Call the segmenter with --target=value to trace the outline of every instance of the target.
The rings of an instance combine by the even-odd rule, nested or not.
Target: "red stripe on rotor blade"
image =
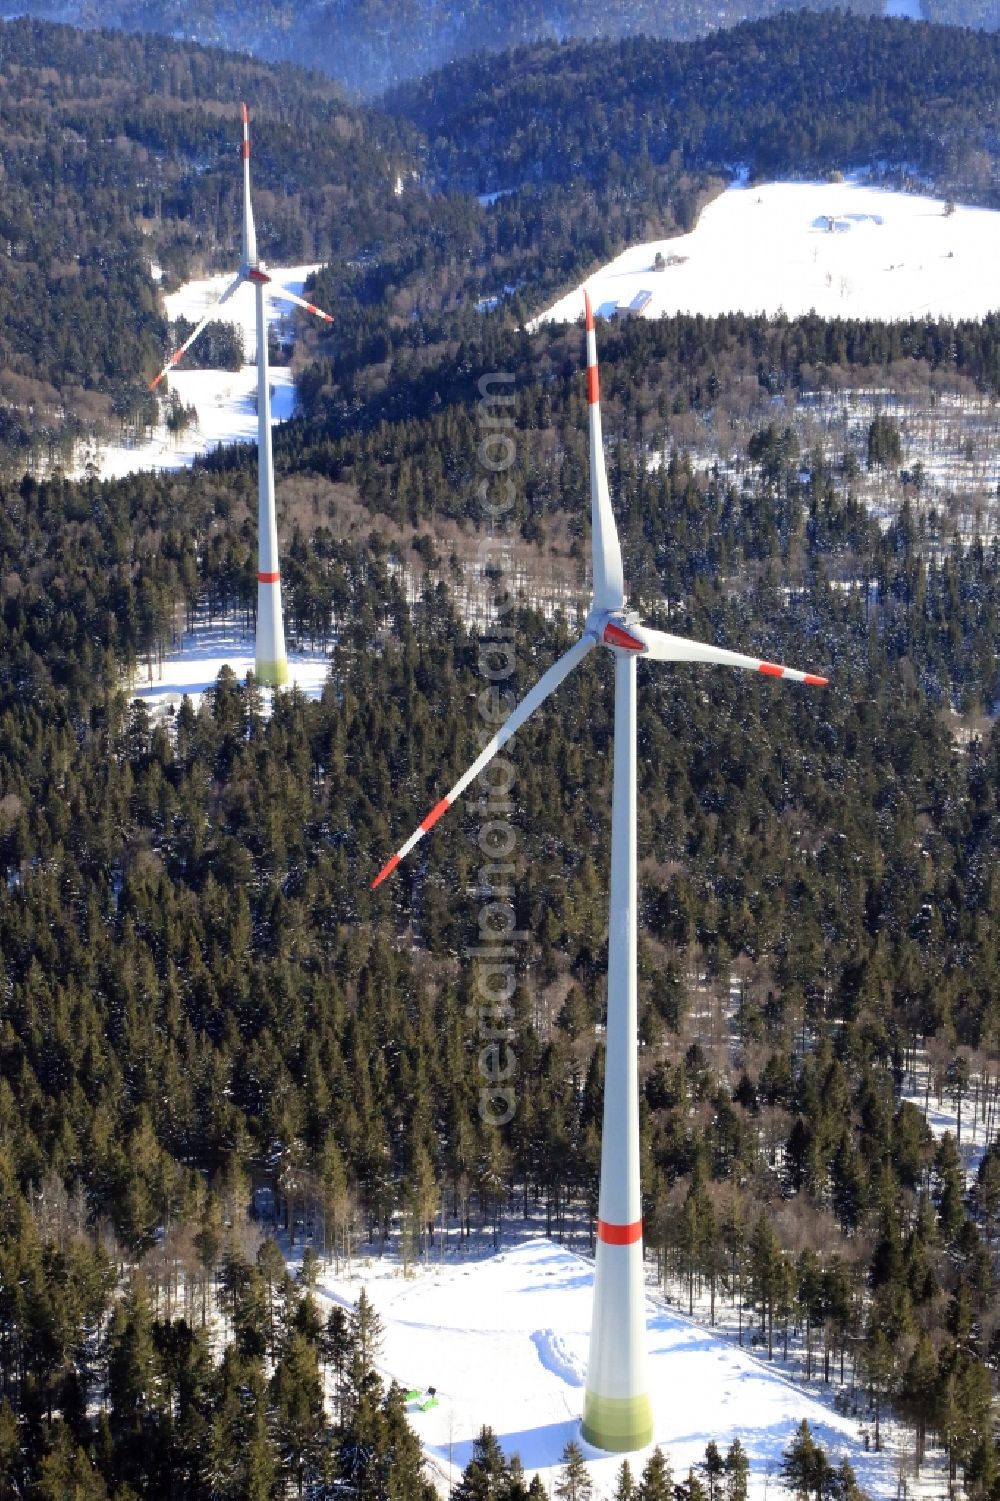
[[[764,662],[758,668],[758,672],[764,675],[779,678],[783,676],[785,671],[784,667],[775,664]]]
[[[589,294],[586,290],[584,293],[585,307],[585,323],[587,331],[593,331],[595,326],[592,306]]]
[[[631,635],[621,627],[610,621],[605,628],[602,639],[607,644],[638,652],[646,650],[645,643]]]
[[[830,680],[826,677],[810,674],[805,674],[804,681],[807,685],[818,686],[827,686]]]
[[[587,368],[587,388],[588,404],[593,405],[598,403],[600,399],[599,378],[598,366],[594,365]]]
[[[247,279],[253,282],[262,284],[263,285],[268,284],[271,280],[270,276],[258,268],[251,268],[246,273]]]
[[[643,1222],[641,1218],[637,1221],[627,1224],[611,1224],[599,1218],[597,1228],[598,1239],[606,1244],[620,1246],[629,1245],[641,1240],[643,1232]]]
[[[244,125],[247,125],[249,120],[248,107],[246,102],[241,102],[241,117]]]
[[[370,889],[375,890],[396,868],[400,862],[401,856],[397,853],[392,856],[372,882]]]
[[[259,583],[268,584],[272,584],[280,582],[280,572],[265,572],[259,571],[257,577]]]
[[[449,799],[445,797],[437,804],[425,818],[419,826],[425,833],[429,831],[442,815],[447,811],[451,804]]]

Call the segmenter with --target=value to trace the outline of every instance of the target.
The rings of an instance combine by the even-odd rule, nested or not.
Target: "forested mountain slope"
[[[248,1342],[265,1272],[248,1265],[232,1218],[252,1176],[279,1184],[338,1247],[362,1230],[419,1244],[436,1212],[493,1220],[543,1201],[553,1224],[595,1211],[605,953],[610,697],[601,662],[580,673],[575,694],[535,720],[514,746],[515,915],[527,938],[514,1007],[519,1109],[501,1134],[481,1117],[471,970],[454,958],[475,932],[480,864],[477,799],[462,803],[419,861],[373,895],[367,885],[385,854],[474,753],[480,650],[440,586],[408,609],[385,541],[338,542],[342,507],[357,495],[390,533],[409,515],[429,529],[475,494],[476,432],[461,402],[357,440],[281,446],[279,487],[290,627],[335,639],[331,685],[318,704],[285,694],[268,721],[253,689],[224,677],[205,705],[157,726],[118,691],[118,666],[139,660],[198,595],[224,610],[253,599],[255,471],[244,452],[189,475],[77,486],[27,481],[2,493],[0,645],[0,1183],[12,1209],[0,1224],[0,1421],[16,1421],[18,1477],[37,1474],[72,1439],[103,1483],[154,1496],[169,1471],[178,1497],[212,1494],[170,1403],[124,1408],[121,1386],[100,1387],[106,1355],[148,1363],[170,1380],[171,1325],[152,1337],[142,1305],[101,1334],[111,1292],[75,1290],[92,1268],[86,1227],[102,1226],[118,1257],[230,1283],[243,1382],[264,1382],[271,1356]],[[926,1040],[956,1078],[1000,1062],[997,766],[992,736],[955,748],[948,706],[974,710],[996,697],[1000,551],[938,546],[908,512],[883,532],[811,457],[808,481],[780,442],[740,489],[675,460],[650,473],[635,439],[656,401],[742,381],[741,338],[772,378],[802,355],[896,357],[890,334],[815,326],[708,330],[694,319],[685,328],[628,328],[603,344],[612,483],[631,575],[650,608],[669,600],[671,625],[832,672],[822,696],[732,675],[679,670],[645,685],[641,700],[643,944],[641,1001],[645,1210],[651,1247],[690,1278],[736,1278],[761,1325],[822,1323],[826,1348],[882,1401],[892,1394],[943,1440],[974,1495],[986,1493],[998,1462],[983,1415],[996,1356],[996,1157],[970,1196],[952,1147],[935,1149],[917,1111],[895,1098],[905,1061]],[[514,408],[516,520],[544,535],[558,517],[585,541],[585,416],[578,333],[557,330],[519,377]],[[519,691],[565,645],[565,632],[523,607],[510,612]],[[203,1367],[185,1423],[212,1419],[230,1378]],[[738,1017],[717,1036],[700,1018],[725,1011],[733,967],[742,975]],[[284,509],[297,486],[312,498],[296,526]],[[304,1315],[299,1330],[317,1359],[321,1336]],[[284,1468],[264,1495],[289,1493],[295,1475]],[[986,334],[962,356],[990,366]]]
[[[837,13],[787,13],[684,44],[644,39],[594,44],[540,45],[460,62],[394,92],[388,105],[414,121],[431,141],[431,167],[452,182],[506,190],[534,180],[588,180],[644,158],[661,165],[678,156],[688,167],[741,163],[758,176],[796,175],[877,165],[909,167],[959,191],[981,192],[994,186],[988,164],[995,151],[1000,37]]]
[[[806,16],[745,29],[741,41],[662,50],[647,86],[639,48],[535,49],[504,62],[492,121],[478,67],[399,101],[394,119],[350,110],[331,84],[174,44],[17,25],[2,28],[7,167],[20,233],[71,243],[94,198],[96,248],[120,225],[130,277],[155,248],[171,274],[231,252],[237,225],[232,100],[260,99],[258,225],[278,254],[331,256],[322,284],[339,320],[301,375],[306,417],[281,431],[275,456],[289,631],[331,644],[332,680],[318,703],[285,694],[266,718],[256,688],[224,674],[203,705],[154,724],[121,684],[196,606],[253,612],[257,475],[253,451],[220,453],[193,473],[104,484],[0,480],[0,1495],[282,1498],[402,1455],[408,1496],[419,1486],[397,1394],[384,1395],[342,1329],[325,1329],[245,1225],[252,1183],[268,1182],[341,1253],[362,1234],[419,1249],[441,1213],[455,1231],[543,1206],[554,1234],[595,1214],[606,957],[610,699],[605,663],[591,663],[514,744],[515,918],[526,937],[515,997],[518,1110],[501,1133],[479,1111],[481,1030],[463,949],[476,935],[482,879],[477,798],[466,800],[391,885],[368,891],[380,863],[475,753],[481,648],[450,593],[477,541],[479,376],[512,373],[513,547],[584,574],[587,535],[586,408],[579,329],[520,330],[531,297],[643,227],[691,214],[748,117],[752,147],[795,170],[798,75],[830,59],[810,151],[889,143],[924,170],[974,170],[962,138],[988,152],[996,55],[989,37],[951,66],[939,32]],[[970,1190],[952,1142],[937,1145],[899,1084],[922,1047],[957,1096],[1000,1069],[1000,750],[989,717],[997,701],[1000,545],[957,541],[940,516],[902,514],[884,529],[859,506],[836,457],[798,453],[774,418],[750,443],[738,478],[694,470],[681,452],[649,467],[670,417],[826,381],[884,384],[901,364],[1000,391],[998,325],[882,324],[733,318],[616,326],[601,332],[608,465],[631,580],[660,623],[831,672],[823,695],[732,675],[677,670],[642,685],[642,1017],[644,1215],[651,1249],[683,1277],[735,1290],[759,1329],[822,1331],[825,1381],[911,1417],[915,1451],[937,1434],[971,1497],[996,1499],[998,1464],[989,1406],[1000,1355],[1000,1155],[992,1149]],[[509,609],[518,692],[565,646],[568,629],[520,600]],[[681,60],[700,65],[722,133],[702,127],[671,157],[672,94],[693,110]],[[567,156],[548,150],[554,120],[581,117],[568,79],[595,86],[603,66],[607,92]],[[448,181],[479,174],[462,136],[488,150],[498,186],[534,179],[490,209]],[[128,388],[150,369],[158,332],[151,303],[118,377]],[[937,78],[938,140],[920,87],[900,84],[904,115],[893,115],[892,65]],[[495,314],[476,311],[487,273],[521,286]],[[338,1422],[316,1410],[321,1359],[338,1372]],[[418,553],[437,575],[411,608],[400,576]],[[198,1330],[213,1283],[228,1353]],[[53,275],[41,347],[70,309]],[[645,132],[628,119],[628,76],[651,114]],[[771,70],[776,113],[758,82],[760,56]]]
[[[250,97],[261,126],[255,161],[261,239],[271,259],[316,260],[384,234],[392,219],[393,185],[408,161],[407,128],[347,105],[335,85],[321,78],[175,43],[17,21],[0,25],[0,129],[3,139],[4,190],[0,202],[0,429],[8,446],[144,411],[145,379],[161,364],[167,332],[150,274],[151,260],[160,261],[169,279],[233,251],[239,236],[240,194],[238,101]]]
[[[611,8],[594,0],[549,0],[538,6],[519,0],[410,0],[389,4],[384,0],[272,0],[248,10],[228,0],[140,0],[127,5],[118,0],[97,4],[92,0],[26,0],[28,14],[78,25],[116,26],[131,31],[151,31],[250,52],[262,58],[321,68],[350,87],[370,95],[474,53],[500,51],[541,40],[648,37],[685,40],[790,8],[776,0],[676,0],[670,4],[628,0]],[[1000,22],[996,0],[922,0],[926,19],[994,30]],[[882,15],[886,0],[851,0],[837,8],[864,15]],[[825,12],[835,8],[826,0],[807,0],[808,8]]]
[[[118,421],[139,429],[151,409],[144,382],[161,363],[167,335],[147,268],[155,257],[171,281],[194,269],[230,265],[239,237],[235,102],[246,93],[254,106],[254,176],[261,243],[269,260],[328,260],[317,296],[337,317],[334,331],[303,330],[307,353],[320,359],[303,384],[350,424],[365,423],[385,389],[416,381],[484,336],[483,323],[522,322],[548,297],[633,240],[684,230],[738,161],[761,173],[821,172],[868,162],[898,175],[916,171],[953,196],[992,200],[999,49],[994,38],[850,17],[799,13],[689,44],[646,42],[541,47],[454,68],[393,97],[390,114],[352,108],[323,78],[166,40],[81,32],[24,21],[0,26],[0,121],[5,131],[5,191],[0,220],[0,438],[10,473],[32,443]],[[491,206],[476,201],[477,190],[510,190]]]

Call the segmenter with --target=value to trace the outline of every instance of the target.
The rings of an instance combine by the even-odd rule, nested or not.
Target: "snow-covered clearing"
[[[90,469],[101,478],[114,479],[136,471],[181,469],[222,443],[257,441],[255,291],[246,283],[213,317],[241,329],[247,363],[239,371],[186,369],[183,364],[169,374],[163,389],[174,392],[184,407],[194,406],[197,419],[179,434],[170,433],[163,419],[143,441],[104,444],[94,441],[78,445],[69,474],[78,479]],[[193,323],[199,322],[233,278],[228,274],[191,281],[163,299],[170,322],[182,317]],[[296,398],[292,372],[287,366],[275,366],[269,371],[272,390],[272,424],[293,416]],[[273,281],[300,295],[316,264],[267,269]],[[292,311],[289,304],[270,296],[265,299],[269,327],[287,325]],[[166,403],[161,403],[162,414],[166,415]]]
[[[485,1423],[495,1430],[507,1454],[519,1453],[527,1471],[554,1480],[566,1440],[578,1439],[589,1338],[593,1264],[540,1236],[485,1259],[418,1265],[405,1277],[399,1261],[389,1257],[355,1266],[352,1277],[322,1268],[317,1289],[320,1300],[354,1304],[363,1285],[385,1324],[383,1369],[408,1389],[436,1388],[439,1404],[427,1413],[410,1403],[410,1419],[438,1475],[458,1477],[471,1455],[472,1442]],[[738,1435],[751,1460],[751,1498],[761,1501],[776,1482],[782,1452],[804,1416],[832,1459],[848,1455],[865,1490],[886,1499],[896,1491],[896,1454],[865,1450],[858,1421],[844,1415],[726,1339],[650,1299],[646,1308],[656,1441],[669,1451],[677,1476],[702,1460],[710,1438],[725,1447]],[[621,1460],[584,1447],[599,1497],[611,1496]],[[630,1456],[634,1472],[645,1462],[641,1454]]]
[[[935,1079],[935,1070],[924,1052],[919,1052],[905,1076],[899,1100],[913,1103],[924,1115],[935,1139],[939,1140],[948,1132],[954,1138],[970,1190],[976,1182],[983,1157],[989,1145],[997,1140],[1000,1103],[1000,1081],[986,1073],[984,1078],[974,1071],[964,1090],[960,1131],[957,1103],[953,1090]]]
[[[221,668],[228,665],[241,683],[254,668],[254,636],[233,619],[196,623],[194,629],[183,634],[178,651],[165,659],[161,669],[154,665],[152,682],[144,664],[140,668],[132,693],[132,698],[144,700],[151,710],[161,712],[169,708],[176,709],[186,694],[197,708],[203,694],[214,686]],[[328,654],[320,649],[294,649],[288,646],[289,688],[295,686],[308,697],[319,699],[328,675],[330,662]],[[265,702],[270,702],[270,690],[261,689]]]
[[[844,182],[838,183],[779,183],[731,187],[704,209],[693,232],[685,236],[633,246],[586,280],[597,312],[606,318],[644,291],[652,295],[641,317],[682,312],[711,316],[732,311],[800,316],[813,309],[824,317],[902,319],[932,315],[978,319],[998,305],[995,270],[1000,251],[1000,213],[961,205],[948,215],[941,200]],[[535,321],[576,321],[582,314],[582,285],[556,303]],[[657,252],[663,256],[663,269],[653,269]]]

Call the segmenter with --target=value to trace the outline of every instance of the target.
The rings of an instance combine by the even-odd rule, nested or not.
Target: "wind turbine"
[[[605,1089],[595,1275],[589,1363],[582,1424],[582,1437],[599,1449],[621,1452],[642,1448],[653,1440],[653,1422],[646,1375],[643,1256],[640,1181],[637,1039],[636,727],[636,660],[719,664],[813,685],[826,685],[826,678],[646,627],[626,606],[621,551],[609,496],[604,461],[594,319],[589,295],[585,294],[592,517],[593,597],[581,638],[539,679],[480,755],[381,870],[371,887],[384,881],[518,729],[597,644],[609,648],[615,663],[615,704]]]
[[[276,688],[289,680],[283,625],[274,487],[266,324],[264,298],[266,289],[274,296],[292,303],[332,324],[333,317],[270,278],[258,254],[250,191],[250,153],[248,105],[242,102],[243,216],[241,258],[237,275],[148,386],[152,391],[184,356],[218,311],[246,282],[254,285],[256,305],[258,450],[259,462],[258,491],[258,597],[255,651],[255,672],[259,683]]]

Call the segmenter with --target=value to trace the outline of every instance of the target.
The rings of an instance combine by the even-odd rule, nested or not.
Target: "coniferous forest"
[[[98,26],[160,33],[224,47],[239,47],[263,59],[315,67],[369,97],[456,59],[554,39],[616,39],[623,37],[687,39],[801,6],[801,0],[788,7],[775,0],[676,0],[667,7],[648,0],[623,0],[611,9],[595,0],[565,0],[529,5],[523,0],[463,0],[463,4],[441,3],[433,10],[433,25],[428,25],[428,10],[417,0],[320,0],[264,0],[249,14],[228,0],[101,0],[24,0],[27,15],[89,27]],[[993,0],[922,0],[920,11],[925,20],[996,31],[998,20]],[[862,16],[883,16],[886,0],[850,0],[837,8],[827,0],[809,0],[809,9],[828,13],[835,8]]]
[[[521,330],[540,299],[637,234],[687,224],[735,151],[764,171],[834,167],[843,150],[889,157],[992,196],[995,42],[827,15],[782,18],[697,44],[656,44],[633,139],[621,128],[637,56],[629,45],[516,52],[504,62],[489,115],[474,63],[373,113],[349,106],[328,82],[187,46],[14,23],[0,30],[0,116],[20,126],[4,144],[3,381],[121,403],[158,364],[165,329],[147,274],[154,253],[173,280],[228,253],[237,228],[231,99],[253,89],[275,124],[261,134],[259,231],[273,257],[330,259],[316,292],[339,319],[331,334],[309,331],[296,357],[303,414],[275,439],[288,631],[332,653],[322,698],[282,693],[268,716],[255,685],[224,673],[202,703],[157,720],[129,696],[197,612],[253,618],[257,463],[248,450],[222,451],[185,474],[75,483],[17,465],[33,433],[7,447],[0,528],[0,1497],[423,1496],[427,1481],[399,1392],[377,1376],[379,1329],[366,1302],[324,1322],[309,1288],[319,1259],[370,1250],[429,1257],[444,1228],[471,1247],[526,1224],[586,1244],[596,1212],[606,969],[611,697],[604,664],[593,661],[513,742],[514,905],[524,940],[513,1003],[517,1109],[501,1128],[480,1112],[480,1035],[463,948],[475,937],[482,862],[476,801],[458,807],[392,884],[368,890],[380,863],[478,752],[481,634],[462,606],[480,530],[477,383],[486,371],[512,374],[512,545],[528,571],[555,568],[586,592],[588,481],[581,329]],[[910,1422],[914,1464],[942,1444],[954,1484],[975,1498],[1000,1495],[993,1401],[1000,1359],[1000,1149],[994,1141],[970,1185],[952,1135],[936,1141],[903,1085],[919,1066],[964,1123],[994,1118],[1000,1068],[1000,746],[995,739],[1000,542],[956,536],[943,515],[903,503],[884,526],[865,511],[836,463],[762,424],[739,476],[695,466],[681,449],[648,464],[673,416],[825,381],[884,382],[903,365],[998,390],[998,323],[891,325],[732,317],[624,324],[600,333],[609,476],[635,599],[654,623],[830,673],[823,693],[680,667],[641,681],[640,1064],[647,1252],[671,1296],[735,1308],[764,1359],[804,1345],[808,1381],[847,1392],[879,1425],[890,1406]],[[548,614],[498,572],[521,693],[566,646],[575,607]],[[853,78],[858,110],[820,98],[805,159],[791,89],[819,68]],[[788,1451],[786,1484],[804,1495],[851,1496],[849,1477],[819,1463],[808,1431]],[[276,1196],[290,1237],[310,1237],[297,1281],[249,1207],[262,1188]],[[527,1494],[483,1432],[463,1495]],[[604,100],[563,160],[550,147],[583,69]],[[717,1456],[713,1494],[741,1501],[740,1456]],[[719,91],[686,139],[699,56]],[[488,274],[517,288],[495,313],[474,310]],[[670,1495],[665,1459],[642,1478],[643,1497]],[[898,459],[886,427],[873,428],[873,463]],[[10,423],[38,409],[8,384]],[[523,185],[491,209],[473,190]],[[44,281],[30,335],[16,324]],[[902,78],[890,123],[884,78]],[[86,262],[103,267],[98,305]]]

